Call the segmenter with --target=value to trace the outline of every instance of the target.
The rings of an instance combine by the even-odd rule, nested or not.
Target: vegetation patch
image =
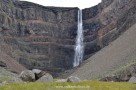
[[[0,87],[0,90],[136,90],[136,84],[128,83],[124,83],[106,82],[90,81],[81,81],[83,82],[75,83],[67,83],[69,82],[61,83],[56,82],[50,83],[36,83],[38,82],[34,83],[18,83],[10,84],[3,86]]]

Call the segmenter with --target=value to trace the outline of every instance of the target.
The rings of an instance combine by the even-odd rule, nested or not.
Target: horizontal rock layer
[[[0,3],[0,41],[1,51],[7,54],[11,57],[16,61],[28,68],[28,69],[37,68],[44,70],[48,70],[52,72],[60,72],[64,70],[72,68],[72,66],[74,55],[74,50],[75,40],[77,33],[77,20],[78,8],[73,8],[51,7],[46,7],[42,6],[32,3],[24,1],[10,0],[1,0]],[[84,36],[85,50],[84,59],[88,58],[97,51],[107,45],[114,40],[123,32],[129,27],[135,23],[136,16],[135,11],[136,0],[102,0],[102,2],[94,7],[88,8],[83,10],[83,18]]]

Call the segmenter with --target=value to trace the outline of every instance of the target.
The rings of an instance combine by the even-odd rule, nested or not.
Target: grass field
[[[110,82],[106,82],[90,81],[83,81],[85,82],[75,83],[59,83],[55,82],[51,83],[20,83],[10,84],[3,86],[0,87],[0,90],[136,90],[136,84],[128,83],[122,83]]]

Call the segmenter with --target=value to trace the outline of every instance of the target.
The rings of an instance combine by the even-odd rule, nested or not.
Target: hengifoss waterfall
[[[74,58],[73,67],[75,67],[79,65],[82,61],[83,59],[84,49],[83,36],[84,38],[83,32],[83,28],[82,15],[82,10],[79,10],[78,13],[78,22],[77,29],[78,27],[76,41],[75,50],[75,54]]]

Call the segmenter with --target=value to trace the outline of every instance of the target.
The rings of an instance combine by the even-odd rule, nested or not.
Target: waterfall
[[[82,15],[82,10],[79,10],[78,13],[78,26],[76,27],[78,27],[76,40],[75,53],[73,65],[73,67],[79,66],[78,65],[82,62],[83,58],[84,50],[83,37],[83,28]]]

